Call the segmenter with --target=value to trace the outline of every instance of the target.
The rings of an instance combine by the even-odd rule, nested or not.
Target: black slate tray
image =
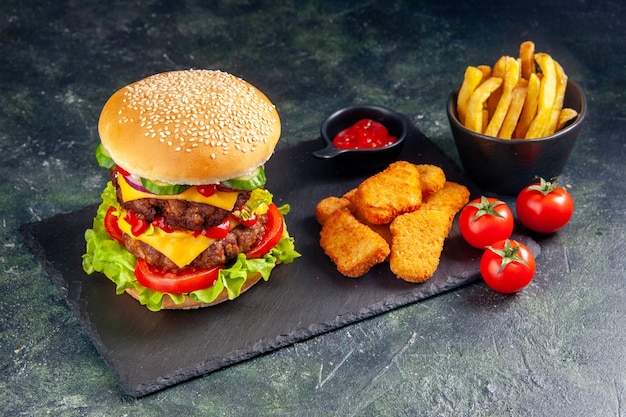
[[[315,159],[310,153],[322,146],[316,139],[277,151],[266,167],[269,188],[274,194],[277,204],[290,203],[292,210],[286,219],[290,233],[295,237],[297,250],[304,255],[293,263],[277,266],[268,282],[261,282],[236,300],[200,310],[151,312],[127,295],[116,296],[113,283],[100,274],[86,275],[81,268],[81,257],[84,252],[84,230],[91,227],[96,205],[22,226],[22,231],[97,349],[116,376],[123,391],[130,396],[139,397],[291,344],[462,286],[478,279],[478,261],[481,253],[462,241],[456,222],[445,244],[439,268],[431,279],[421,284],[411,284],[395,278],[386,264],[381,264],[356,281],[340,275],[318,245],[320,227],[314,219],[314,207],[319,200],[330,195],[339,196],[357,185],[368,174],[348,175],[329,161]],[[416,163],[430,163],[442,166],[448,179],[468,185],[474,197],[482,192],[467,179],[459,168],[416,128],[412,126],[409,138],[400,158]],[[527,236],[517,236],[537,254],[540,247]]]

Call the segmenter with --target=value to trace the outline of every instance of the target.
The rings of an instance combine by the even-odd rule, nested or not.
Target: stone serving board
[[[291,211],[286,220],[290,233],[295,239],[297,250],[303,255],[293,263],[277,266],[268,282],[261,282],[237,299],[213,307],[196,310],[151,312],[127,295],[116,296],[114,284],[100,274],[86,275],[81,268],[81,257],[85,249],[84,230],[91,227],[97,205],[21,226],[22,232],[97,349],[115,375],[122,390],[129,396],[140,397],[228,366],[388,311],[461,287],[479,278],[478,265],[481,252],[468,246],[460,235],[456,221],[445,244],[439,268],[431,279],[421,284],[411,284],[395,278],[386,262],[374,268],[364,276],[355,280],[340,275],[318,244],[320,227],[314,219],[315,204],[329,195],[339,196],[353,188],[370,173],[348,174],[332,162],[313,158],[312,152],[322,147],[322,140],[313,140],[278,150],[266,166],[267,188],[274,194],[277,205],[290,203]],[[482,193],[449,158],[414,126],[410,122],[411,132],[400,158],[411,162],[436,164],[444,169],[448,179],[466,184],[475,198]],[[539,245],[527,236],[519,235],[514,237],[527,244],[537,256],[540,251]]]

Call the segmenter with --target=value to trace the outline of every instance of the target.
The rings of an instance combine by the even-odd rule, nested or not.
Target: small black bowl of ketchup
[[[385,167],[397,159],[406,139],[408,132],[408,121],[404,116],[386,107],[371,105],[356,105],[338,110],[328,116],[321,126],[320,132],[324,148],[312,153],[316,158],[332,160],[344,167],[357,171],[374,171]]]

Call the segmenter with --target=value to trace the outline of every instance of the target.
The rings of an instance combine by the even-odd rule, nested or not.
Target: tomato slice
[[[105,230],[110,237],[118,242],[118,243],[123,244],[122,232],[118,225],[118,216],[112,214],[117,211],[116,207],[110,206],[105,215],[104,220],[104,226]]]
[[[139,258],[136,262],[135,269],[135,276],[140,284],[150,289],[162,292],[166,292],[180,294],[188,293],[194,291],[208,288],[214,285],[218,278],[219,272],[222,266],[218,266],[210,269],[204,269],[175,272],[164,271],[148,266],[145,260]]]
[[[122,176],[127,177],[130,175],[126,170],[122,168],[118,165],[116,165],[116,169]]]
[[[282,215],[274,203],[270,203],[268,211],[268,221],[266,227],[266,231],[263,237],[259,243],[245,254],[248,259],[264,257],[274,246],[276,246],[281,239],[284,227]]]

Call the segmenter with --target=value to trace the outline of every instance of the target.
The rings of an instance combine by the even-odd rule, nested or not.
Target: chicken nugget
[[[342,197],[351,201],[356,192],[357,188],[354,188],[344,194]]]
[[[390,224],[375,225],[373,224],[366,224],[367,228],[368,227],[376,233],[380,235],[388,244],[391,248],[392,240],[392,235],[390,229]]]
[[[415,210],[421,205],[422,199],[421,183],[419,171],[415,165],[405,161],[399,161],[392,164],[383,171],[368,178],[359,185],[352,199],[352,207],[355,213],[356,217],[372,224],[384,224],[389,223],[398,215]]]
[[[427,197],[421,207],[423,209],[441,210],[448,214],[450,223],[452,222],[457,212],[461,210],[469,201],[470,193],[468,189],[464,186],[455,182],[447,181],[446,182],[440,191]]]
[[[322,199],[316,206],[315,211],[315,217],[319,224],[323,225],[326,220],[336,211],[347,207],[350,205],[350,201],[348,199],[341,197],[336,197],[333,196]]]
[[[419,210],[399,216],[391,223],[390,229],[393,236],[390,258],[390,269],[397,277],[409,282],[420,283],[429,279],[435,272],[438,266],[444,242],[450,230],[450,224],[447,213],[437,210],[429,210],[419,209]]]
[[[444,185],[446,181],[446,176],[443,169],[435,165],[427,164],[418,164],[417,167],[420,173],[421,184],[422,188],[422,195],[423,199],[439,191]]]
[[[345,276],[355,278],[364,274],[377,264],[384,261],[390,253],[389,245],[382,237],[360,222],[346,209],[341,209],[332,214],[325,222],[320,233],[320,245],[335,264],[339,272]]]

